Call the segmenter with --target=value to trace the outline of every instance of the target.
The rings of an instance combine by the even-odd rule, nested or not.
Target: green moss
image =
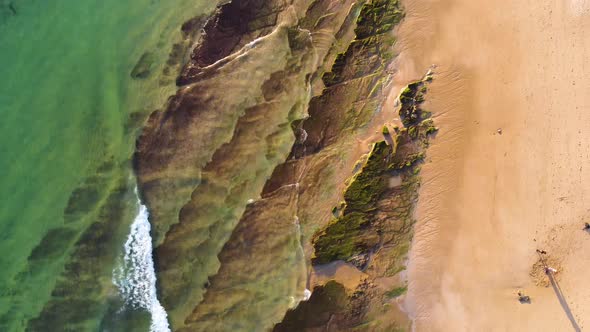
[[[427,135],[435,130],[432,120],[424,120],[431,115],[419,107],[424,101],[424,95],[428,90],[424,81],[417,81],[409,84],[400,94],[400,116],[405,128],[396,128],[393,134],[386,125],[382,129],[382,135],[389,136],[395,134],[393,146],[383,141],[375,143],[369,155],[363,163],[355,165],[353,178],[346,181],[347,187],[343,194],[344,204],[332,210],[334,217],[327,225],[316,233],[313,238],[314,252],[313,264],[323,264],[338,260],[348,261],[360,268],[364,266],[369,253],[382,245],[384,232],[389,232],[389,242],[393,232],[402,234],[398,246],[403,246],[413,221],[412,213],[419,186],[419,165],[424,159],[424,150],[428,145]],[[372,87],[371,94],[380,89],[383,84],[382,74],[384,70],[382,46],[389,42],[393,43],[394,39],[383,33],[384,29],[391,29],[403,16],[399,10],[399,1],[377,0],[363,6],[355,30],[357,37],[345,52],[338,55],[331,71],[322,75],[327,87],[345,80],[362,76]],[[359,109],[354,107],[346,112],[342,131],[353,130],[369,120],[379,103],[371,99]],[[379,204],[385,196],[395,204],[390,211],[379,211]],[[390,269],[403,269],[402,256],[395,254]],[[402,177],[402,185],[392,188],[388,187],[390,178],[398,175]],[[366,76],[367,71],[374,73]]]
[[[424,102],[425,98],[424,100],[424,95],[422,93],[418,92],[415,97],[414,100],[416,103],[420,103]]]
[[[388,276],[394,276],[403,271],[406,269],[405,266],[401,265],[394,265],[386,270],[385,275]]]
[[[431,119],[425,119],[421,124],[422,130],[426,133],[424,134],[428,135],[432,134],[438,131],[438,128],[434,125],[434,121]]]
[[[390,163],[393,150],[384,140],[375,144],[361,171],[354,177],[344,194],[345,205],[341,216],[335,219],[326,226],[323,231],[316,234],[314,242],[315,252],[314,264],[322,264],[341,259],[345,260],[366,251],[369,246],[360,235],[362,229],[367,227],[371,223],[376,206],[383,192],[387,189],[386,172]]]
[[[415,126],[411,126],[408,130],[408,133],[410,137],[416,139],[418,135],[418,131],[416,127]]]
[[[366,248],[362,242],[357,238],[360,233],[361,228],[369,222],[367,214],[360,212],[352,212],[332,221],[327,227],[324,232],[319,235],[314,243],[316,255],[313,261],[314,264],[324,264],[336,260],[345,260],[360,253]]]
[[[421,171],[421,167],[420,166],[416,166],[412,171],[412,175],[419,175],[420,171]]]
[[[418,162],[422,161],[424,158],[424,154],[423,152],[419,152],[419,153],[412,154],[408,156],[406,163],[407,164],[413,165]]]
[[[425,155],[423,151],[427,128],[432,125],[432,120],[426,120],[418,125],[400,130],[396,137],[396,149],[382,141],[375,143],[370,154],[359,173],[352,180],[344,193],[345,207],[326,227],[314,236],[315,256],[313,260],[313,264],[323,264],[336,260],[347,260],[360,254],[365,254],[378,245],[378,229],[372,229],[379,202],[385,193],[389,190],[388,183],[392,171],[404,173],[404,182],[400,192],[402,204],[397,215],[402,219],[404,224],[412,224],[410,209],[419,183],[417,175],[414,171],[423,160]]]
[[[404,287],[398,287],[386,292],[384,295],[388,298],[395,298],[400,296],[406,293],[407,291],[407,286],[402,286]]]
[[[404,17],[400,4],[398,0],[375,0],[363,5],[357,19],[355,30],[355,39],[349,46],[345,52],[338,54],[330,71],[323,74],[322,79],[326,87],[329,87],[341,83],[347,79],[360,77],[370,73],[374,73],[379,69],[384,70],[386,63],[393,59],[394,55],[390,48],[395,42],[395,37],[387,33],[391,31]],[[358,54],[365,54],[366,61],[358,62]],[[345,74],[352,77],[345,77],[344,70],[345,68],[354,70]],[[351,67],[346,64],[355,62]],[[379,55],[375,58],[373,55]]]
[[[381,34],[389,31],[403,19],[404,15],[402,11],[398,0],[374,0],[374,1],[364,4],[357,20],[357,27],[354,29],[358,39],[366,38],[377,34]]]
[[[415,125],[423,119],[423,115],[420,106],[420,104],[424,102],[424,95],[421,91],[425,84],[421,81],[417,81],[409,84],[401,93],[399,98],[401,105],[399,112],[400,117],[404,125],[407,127]]]
[[[388,62],[394,58],[396,54],[394,52],[390,51],[383,51],[382,54],[382,56],[386,63],[387,62]],[[390,43],[393,44],[393,43],[394,42]]]
[[[413,99],[415,92],[409,87],[411,86],[407,86],[402,92],[400,95],[400,101],[402,104],[405,103],[409,103],[413,101]]]
[[[373,209],[376,202],[387,186],[383,178],[383,172],[387,169],[388,157],[392,152],[392,147],[388,145],[384,140],[374,144],[373,148],[361,172],[356,177],[345,192],[344,197],[347,204],[345,212],[360,211],[369,211]]]
[[[343,70],[346,64],[346,60],[348,57],[347,53],[351,53],[348,49],[347,52],[345,53],[338,53],[335,59],[330,72],[326,72],[322,75],[322,79],[326,87],[327,86],[331,86],[341,82],[341,76],[340,74]]]

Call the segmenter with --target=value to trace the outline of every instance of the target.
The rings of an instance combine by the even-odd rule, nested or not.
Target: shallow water
[[[179,28],[188,18],[211,11],[215,3],[197,0],[92,0],[80,1],[0,0],[0,114],[2,118],[0,125],[0,202],[0,331],[22,331],[27,326],[33,330],[64,330],[67,325],[76,330],[95,330],[100,326],[110,326],[109,330],[121,330],[115,322],[105,323],[103,317],[120,305],[117,288],[112,283],[112,273],[118,257],[124,254],[124,245],[137,212],[137,199],[133,192],[135,184],[129,160],[133,151],[136,129],[149,112],[159,107],[174,90],[174,77],[161,74],[173,43],[181,38]],[[130,72],[145,51],[154,59],[150,75],[141,79],[132,79]],[[130,320],[124,331],[149,325],[149,315],[139,315],[140,319]],[[82,314],[72,297],[92,302]],[[52,312],[64,313],[58,318],[52,317]],[[92,285],[92,289],[83,288],[84,282]]]

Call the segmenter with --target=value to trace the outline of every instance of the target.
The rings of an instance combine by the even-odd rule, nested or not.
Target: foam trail
[[[121,263],[113,272],[113,282],[118,288],[126,306],[129,306],[135,309],[144,309],[151,313],[151,321],[150,332],[169,332],[170,330],[167,318],[167,313],[157,299],[156,288],[156,278],[152,254],[152,239],[150,235],[150,224],[148,220],[149,215],[146,206],[142,204],[138,198],[139,211],[131,226],[129,235],[124,246],[124,255]]]

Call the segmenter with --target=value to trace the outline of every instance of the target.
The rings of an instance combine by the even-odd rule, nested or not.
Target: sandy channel
[[[414,320],[416,331],[551,331],[590,330],[590,234],[582,230],[583,223],[590,220],[590,0],[405,0],[407,17],[400,29],[399,80],[419,79],[431,64],[438,64],[437,75],[428,95],[426,107],[433,112],[440,130],[430,149],[422,172],[423,182],[418,210],[418,220],[408,268],[409,289],[404,306]],[[530,277],[531,269],[537,259],[536,248],[547,250],[550,260],[560,268],[554,284]],[[531,296],[532,304],[519,304],[516,294],[519,289]]]

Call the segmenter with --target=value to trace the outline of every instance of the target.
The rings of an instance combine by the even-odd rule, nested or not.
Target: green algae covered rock
[[[371,253],[375,252],[390,239],[394,238],[400,230],[407,231],[407,226],[413,224],[413,207],[417,196],[419,165],[424,159],[429,136],[437,131],[432,119],[424,119],[422,113],[412,120],[403,122],[407,127],[396,132],[391,145],[384,140],[374,144],[370,154],[359,173],[354,177],[344,193],[345,206],[342,213],[325,227],[316,233],[313,240],[315,251],[312,264],[324,264],[338,260],[348,261],[362,269],[367,266]],[[416,94],[422,94],[423,81],[411,83],[400,95],[401,104],[400,115],[404,109],[404,105],[415,104]],[[392,186],[392,178],[401,178],[401,186]]]

